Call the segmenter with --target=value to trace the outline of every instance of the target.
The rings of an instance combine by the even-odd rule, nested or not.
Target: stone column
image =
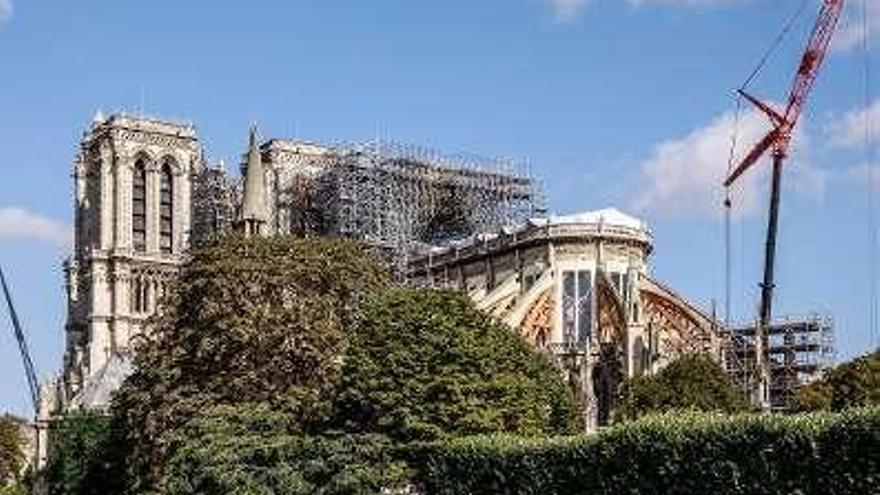
[[[105,261],[95,261],[92,270],[92,313],[89,318],[90,335],[88,376],[90,376],[106,362],[110,348],[110,332],[108,321],[110,314],[111,299],[110,287],[108,287],[108,275]]]
[[[175,171],[173,187],[173,200],[174,204],[173,213],[173,253],[180,254],[188,248],[188,240],[191,234],[191,172],[190,174],[191,167],[184,162],[176,173]]]
[[[154,255],[160,252],[159,239],[159,204],[160,176],[157,164],[153,163],[147,170],[146,199],[146,212],[147,216],[146,221],[146,251],[148,255]]]
[[[100,218],[99,229],[101,242],[99,244],[101,249],[106,250],[112,249],[113,244],[114,206],[113,194],[114,186],[112,170],[112,164],[113,158],[108,147],[102,145],[98,163],[100,169],[101,179],[100,204]]]

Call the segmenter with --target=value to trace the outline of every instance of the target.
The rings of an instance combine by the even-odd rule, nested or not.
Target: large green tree
[[[274,410],[266,404],[243,404],[235,406],[219,406],[202,412],[177,431],[172,440],[172,455],[166,468],[162,485],[167,495],[212,495],[221,493],[311,495],[342,495],[379,494],[384,489],[405,485],[409,473],[406,464],[399,459],[389,439],[380,435],[351,435],[338,433],[306,434],[289,430],[285,426],[289,422],[284,413]]]
[[[413,443],[479,433],[504,432],[533,435],[571,432],[576,412],[569,391],[547,358],[530,350],[515,333],[478,310],[466,296],[448,291],[391,289],[383,266],[365,247],[343,240],[230,237],[193,251],[156,321],[136,348],[135,371],[113,399],[113,444],[123,446],[128,491],[171,493],[373,493],[399,484],[405,473],[403,460]]]
[[[4,486],[6,483],[16,481],[24,465],[25,459],[23,447],[24,439],[21,430],[21,423],[7,416],[0,416],[0,487]]]
[[[62,417],[53,423],[48,463],[44,474],[50,488],[51,495],[101,495],[118,493],[121,488],[117,463],[119,452],[114,443],[111,431],[111,418],[103,414],[91,412],[75,412]]]
[[[385,434],[399,442],[439,440],[455,436],[497,432],[507,432],[527,435],[556,434],[570,431],[574,424],[575,408],[569,391],[548,359],[532,350],[510,329],[478,310],[469,298],[457,292],[409,289],[391,291],[368,307],[365,318],[351,338],[352,343],[344,364],[340,394],[337,399],[336,424],[348,432]]]
[[[855,359],[830,370],[822,379],[800,390],[795,398],[794,409],[802,411],[814,411],[818,410],[839,411],[850,408],[880,404],[880,348],[872,353]]]
[[[718,362],[709,356],[701,354],[688,354],[680,357],[654,375],[648,375],[627,379],[622,388],[622,398],[619,409],[615,414],[618,420],[630,420],[651,413],[680,409],[689,409],[705,411],[738,412],[748,409],[748,403],[742,391],[735,387],[724,370]]]
[[[126,463],[132,491],[151,489],[167,460],[170,435],[202,410],[224,404],[265,403],[284,414],[292,429],[306,430],[326,417],[342,364],[346,334],[358,321],[362,301],[383,290],[388,283],[385,269],[368,250],[350,241],[325,239],[298,239],[284,236],[247,238],[234,236],[218,239],[191,252],[151,328],[136,347],[135,371],[114,398],[113,411],[120,443],[127,447]]]

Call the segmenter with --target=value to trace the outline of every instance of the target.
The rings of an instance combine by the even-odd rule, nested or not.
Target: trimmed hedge
[[[422,481],[429,495],[499,494],[584,495],[625,494],[642,495],[659,494],[703,495],[764,494],[796,495],[880,494],[880,407],[833,415],[769,416],[756,415],[730,416],[693,413],[672,413],[614,427],[596,436],[567,437],[544,440],[501,436],[464,438],[434,449],[427,458]]]

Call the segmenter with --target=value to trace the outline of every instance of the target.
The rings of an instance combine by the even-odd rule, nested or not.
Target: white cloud
[[[672,7],[710,7],[745,3],[752,0],[616,0],[624,2],[632,6],[637,7],[654,5]],[[595,0],[543,0],[551,7],[555,19],[560,22],[569,22],[574,20]]]
[[[0,241],[39,241],[48,242],[60,246],[68,246],[71,242],[71,233],[69,228],[62,223],[36,214],[21,208],[11,207],[0,208]]]
[[[11,18],[13,11],[13,7],[12,0],[0,0],[0,27]]]
[[[851,182],[861,186],[865,186],[872,182],[874,189],[880,188],[880,163],[873,163],[870,165],[864,162],[863,164],[848,168],[843,174],[843,177]]]
[[[734,111],[717,118],[705,127],[694,131],[682,138],[665,141],[655,146],[651,157],[641,164],[636,192],[630,206],[643,213],[664,217],[695,218],[716,218],[723,214],[722,204],[725,194],[723,183],[727,175],[731,141],[734,129],[738,128],[736,157],[740,159],[771,129],[766,117],[756,111],[742,114],[738,126]],[[769,158],[765,158],[739,178],[732,188],[733,212],[738,217],[754,214],[763,202],[768,190]],[[784,183],[785,187],[803,196],[818,197],[823,194],[826,180],[825,172],[812,166],[798,150],[807,149],[807,138],[799,132],[792,147],[792,157],[788,163],[793,166]]]
[[[880,139],[880,100],[876,100],[866,108],[852,110],[839,117],[832,120],[828,127],[829,141],[833,146],[841,148],[858,148],[864,146],[865,140],[869,135],[872,140]]]
[[[745,3],[751,0],[626,0],[631,4],[635,6],[651,5],[655,5],[679,7],[706,7]]]
[[[551,7],[555,19],[560,22],[569,22],[577,18],[592,0],[545,0]]]
[[[837,32],[833,41],[833,49],[840,51],[847,51],[857,49],[863,45],[867,37],[874,38],[880,33],[880,4],[875,0],[857,0],[850,2],[842,25]],[[867,24],[865,14],[867,5]]]

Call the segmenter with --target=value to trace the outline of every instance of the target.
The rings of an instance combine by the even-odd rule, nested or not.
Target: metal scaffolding
[[[534,215],[543,213],[543,204],[536,183],[527,175],[516,171],[515,165],[508,161],[445,155],[420,148],[381,143],[371,143],[338,155],[335,163],[327,169],[319,181],[318,208],[323,214],[324,234],[358,238],[373,244],[392,257],[393,265],[404,267],[409,255],[437,246],[444,246],[480,233],[522,222]]]
[[[203,164],[195,174],[192,192],[192,222],[190,239],[193,244],[198,244],[207,240],[217,234],[230,232],[235,218],[239,195],[237,186],[231,181],[222,164],[215,167]]]
[[[835,363],[834,321],[828,316],[812,315],[807,317],[792,317],[780,319],[768,326],[766,333],[767,342],[763,352],[763,360],[767,365],[770,379],[768,394],[771,408],[779,410],[788,409],[798,389],[820,378],[823,372]],[[752,396],[758,384],[758,369],[755,326],[731,329],[727,336],[727,347],[724,359],[731,379]]]
[[[421,147],[381,141],[354,145],[344,144],[324,145],[299,141],[272,139],[260,146],[266,177],[267,233],[306,236],[338,236],[362,240],[377,249],[397,277],[402,277],[411,256],[488,231],[495,231],[546,213],[539,184],[530,175],[526,164],[506,159],[489,159],[464,154],[450,155]],[[229,231],[241,200],[241,185],[230,181],[221,167],[204,166],[194,181],[192,242],[198,243],[213,234]]]

